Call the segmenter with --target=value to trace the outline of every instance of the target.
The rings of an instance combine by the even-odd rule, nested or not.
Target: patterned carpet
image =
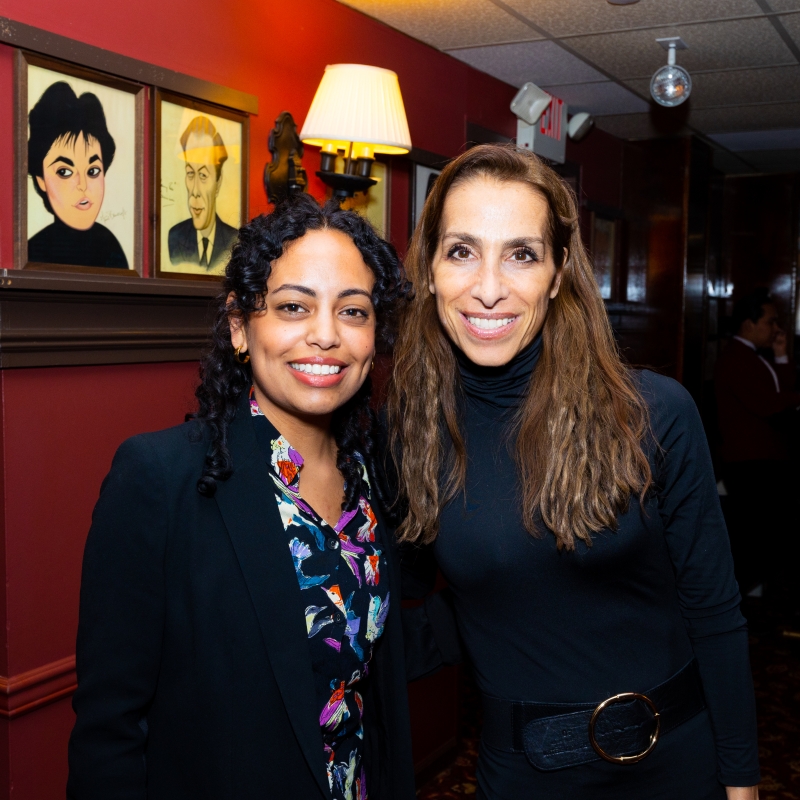
[[[760,785],[760,800],[800,800],[800,637],[786,637],[784,630],[800,631],[800,619],[765,613],[759,608],[758,601],[750,601],[751,605],[745,609],[751,632],[751,655],[759,718],[759,734],[762,781]],[[418,791],[419,800],[460,800],[476,797],[475,767],[480,729],[480,713],[476,687],[467,672],[461,671],[461,737],[455,762]]]

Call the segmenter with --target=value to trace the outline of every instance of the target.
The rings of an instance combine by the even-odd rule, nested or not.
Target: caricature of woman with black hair
[[[84,92],[79,98],[67,82],[57,82],[48,87],[29,114],[28,170],[35,189],[42,199],[47,210],[55,216],[54,222],[35,234],[28,242],[28,262],[66,264],[127,269],[129,265],[120,244],[112,232],[96,221],[104,199],[105,175],[114,158],[116,147],[107,127],[104,111],[96,95]]]

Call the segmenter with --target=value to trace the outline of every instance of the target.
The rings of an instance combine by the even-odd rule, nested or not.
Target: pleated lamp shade
[[[354,64],[338,64],[327,66],[299,136],[304,143],[321,147],[332,144],[343,147],[354,144],[354,155],[357,155],[358,145],[365,145],[374,152],[395,155],[407,153],[412,145],[398,79],[395,72],[377,67]]]

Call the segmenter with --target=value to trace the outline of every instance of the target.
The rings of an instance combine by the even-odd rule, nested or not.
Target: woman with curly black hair
[[[84,556],[77,654],[78,687],[73,703],[77,718],[70,742],[69,798],[82,800],[143,797],[174,800],[277,798],[352,800],[411,800],[414,791],[397,588],[390,533],[382,523],[370,470],[373,457],[373,417],[369,408],[370,374],[377,338],[389,339],[396,310],[408,293],[395,251],[359,215],[302,195],[245,225],[233,250],[216,310],[210,351],[202,364],[198,414],[182,426],[132,438],[121,446],[100,494]]]

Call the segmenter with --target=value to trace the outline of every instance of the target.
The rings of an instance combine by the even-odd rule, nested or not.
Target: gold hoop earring
[[[243,365],[248,363],[250,360],[250,355],[246,353],[242,357],[241,352],[241,346],[235,349],[235,359],[238,363]]]
[[[373,358],[371,365],[370,370],[370,371],[374,370],[375,362]]]

